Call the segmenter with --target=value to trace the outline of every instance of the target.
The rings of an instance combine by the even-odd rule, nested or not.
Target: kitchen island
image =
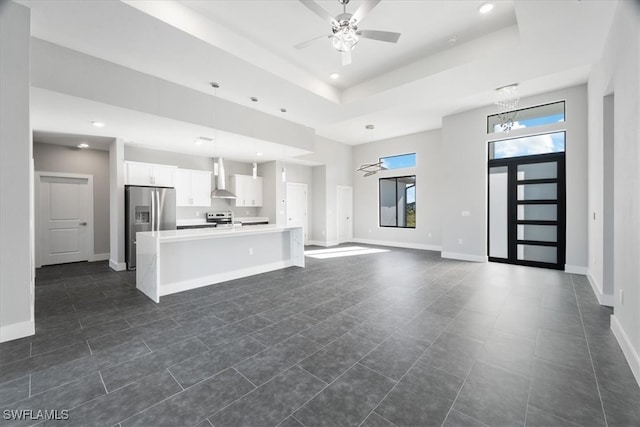
[[[161,296],[235,279],[293,266],[304,267],[304,237],[302,227],[289,227],[273,225],[257,225],[249,227],[205,228],[136,233],[137,255],[136,284],[138,289],[157,303]]]

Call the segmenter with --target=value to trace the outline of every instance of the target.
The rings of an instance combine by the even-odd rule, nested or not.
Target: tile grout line
[[[446,331],[449,326],[460,316],[461,310],[451,321],[429,345],[414,362],[394,385],[367,415],[363,419],[358,426],[361,426],[364,422],[380,405],[397,386],[408,373],[412,369],[413,369],[418,362],[431,347]],[[452,289],[469,275],[471,273],[467,273],[461,278],[460,278],[452,288]],[[444,422],[455,402],[455,399],[443,421]],[[466,381],[466,377],[462,384],[458,393],[459,394],[463,387]],[[390,338],[386,338],[383,342],[387,341]],[[426,310],[426,308],[421,311],[421,312]],[[470,374],[471,370],[470,370],[468,376]],[[364,357],[361,359],[360,360],[364,359]]]
[[[454,406],[458,399],[473,369],[478,362],[479,361],[475,360],[464,380],[458,391],[455,398],[452,403],[443,421],[443,422],[442,426],[446,420],[449,416],[454,407]],[[475,418],[471,417],[467,414],[464,415],[466,415],[475,420]]]
[[[104,388],[106,394],[109,394],[109,392],[107,388],[103,378],[100,370],[99,369],[98,373],[102,384]]]
[[[596,373],[590,346],[585,327],[579,300],[578,299],[575,287],[575,283],[572,274],[571,277],[571,283],[575,300],[577,305],[581,323],[586,343],[593,374],[595,380],[604,420],[605,422],[605,427],[608,427],[608,423],[601,392],[600,389],[597,373]]]
[[[169,373],[169,374],[180,387],[183,392],[185,389],[182,385],[175,377],[171,371],[170,372],[169,368],[166,368],[167,373]]]
[[[527,419],[529,410],[529,404],[531,393],[533,382],[533,377],[530,382],[527,396],[527,400],[525,409],[524,426],[528,425],[527,424]]]
[[[234,366],[232,366],[231,369],[232,369],[236,372],[243,378],[247,381],[252,385],[254,386],[254,390],[258,388],[259,386],[249,379],[244,375]],[[246,360],[248,359],[243,359],[243,361]],[[241,363],[240,361],[239,363]]]
[[[31,398],[32,396],[31,391],[32,393],[32,374],[29,374],[29,384],[28,397]]]
[[[309,374],[315,378],[328,385],[329,383],[321,378],[305,369],[304,367],[300,366],[300,362],[301,362],[305,359],[302,360],[298,362],[294,365],[293,366],[297,367],[305,372]]]

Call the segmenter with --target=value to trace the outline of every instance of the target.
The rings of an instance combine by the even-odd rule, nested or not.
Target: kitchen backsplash
[[[211,207],[177,207],[176,216],[177,220],[202,218],[204,220],[206,212],[221,211],[233,210],[235,217],[253,217],[258,216],[259,208],[253,207],[234,207],[234,202],[220,199],[212,199]]]

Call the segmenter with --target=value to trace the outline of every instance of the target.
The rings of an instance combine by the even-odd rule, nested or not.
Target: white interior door
[[[337,238],[339,243],[349,242],[353,240],[353,191],[352,187],[346,186],[337,186],[336,212],[337,222]]]
[[[286,183],[286,190],[287,212],[287,226],[301,226],[304,230],[304,241],[307,242],[308,217],[307,212],[307,185],[302,183]]]
[[[39,258],[38,266],[83,261],[88,261],[93,252],[93,228],[91,222],[93,217],[92,200],[92,177],[64,176],[60,174],[46,174],[38,171],[38,198],[39,206],[36,212],[38,226],[36,239]]]

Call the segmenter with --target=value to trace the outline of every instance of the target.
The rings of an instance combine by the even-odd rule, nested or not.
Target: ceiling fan
[[[381,41],[393,43],[397,42],[401,34],[400,33],[374,30],[364,30],[358,29],[358,26],[366,16],[381,0],[365,0],[363,4],[358,8],[354,14],[347,13],[346,7],[350,0],[338,0],[343,6],[343,13],[334,18],[326,10],[313,0],[298,0],[306,7],[324,20],[328,20],[331,24],[332,34],[317,37],[294,46],[298,50],[306,47],[318,40],[331,37],[334,48],[342,53],[342,65],[349,65],[351,62],[351,51],[358,42],[360,37]]]

